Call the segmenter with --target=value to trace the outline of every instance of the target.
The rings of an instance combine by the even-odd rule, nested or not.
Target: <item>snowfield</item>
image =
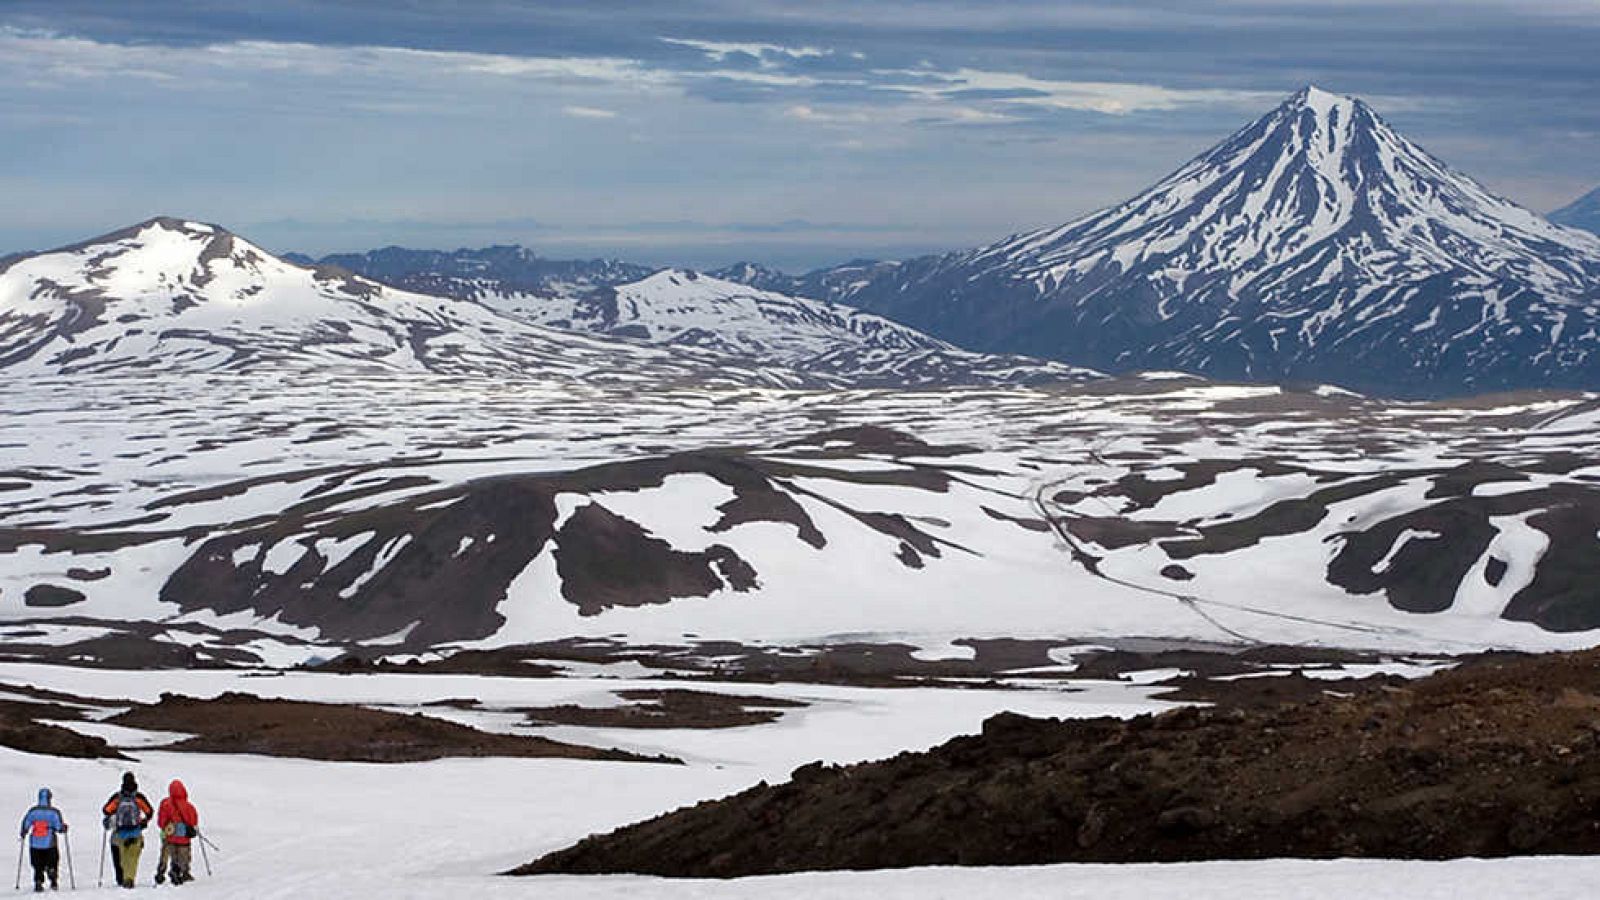
[[[596,831],[785,775],[812,758],[844,763],[932,745],[1003,709],[1058,716],[1125,715],[1166,707],[1143,698],[1143,687],[1107,685],[1086,695],[1046,691],[897,690],[705,684],[704,688],[782,696],[817,704],[773,724],[724,732],[651,732],[651,747],[684,756],[687,766],[533,760],[457,760],[390,766],[143,751],[134,767],[148,791],[172,776],[185,778],[202,810],[206,832],[224,851],[211,856],[219,877],[197,881],[194,891],[217,897],[347,896],[351,897],[528,896],[610,897],[646,891],[651,896],[1106,896],[1163,896],[1179,888],[1229,890],[1228,897],[1257,896],[1292,877],[1297,896],[1431,896],[1410,890],[1456,877],[1482,892],[1454,896],[1487,896],[1514,879],[1546,881],[1552,897],[1568,896],[1599,870],[1578,860],[1527,860],[1449,865],[1360,861],[1236,863],[1172,866],[1070,866],[1000,870],[937,870],[792,876],[733,883],[676,882],[632,877],[505,879],[487,875]],[[293,675],[267,679],[223,672],[190,672],[178,687],[198,697],[243,688],[267,696],[373,704],[412,704],[462,695],[478,696],[488,704],[563,702],[630,686],[632,682],[584,679],[528,680],[466,677]],[[80,884],[92,884],[92,807],[127,764],[46,759],[3,750],[0,761],[13,788],[48,783],[70,820],[80,822],[75,860]],[[174,685],[172,673],[87,671],[38,666],[3,665],[0,683],[21,683],[93,696],[149,700]],[[617,729],[591,729],[585,737],[596,744],[626,742],[630,735]],[[397,809],[408,824],[396,828]]]
[[[1084,865],[989,869],[935,869],[813,874],[719,882],[623,877],[503,878],[492,874],[593,833],[773,779],[812,759],[847,762],[926,747],[975,728],[984,717],[1005,709],[1052,716],[1129,715],[1166,708],[1138,686],[1105,684],[1084,694],[1057,691],[895,690],[699,683],[695,687],[788,697],[814,703],[770,725],[718,731],[653,731],[640,744],[682,755],[688,765],[495,759],[383,765],[134,750],[138,763],[55,759],[0,750],[0,772],[19,805],[40,785],[50,785],[69,822],[79,888],[95,886],[95,807],[129,768],[153,798],[170,777],[184,778],[201,812],[204,831],[222,851],[209,854],[215,877],[201,877],[184,891],[216,898],[663,897],[1147,898],[1414,897],[1590,897],[1600,860],[1556,858],[1433,863],[1365,860],[1232,862],[1172,865]],[[175,688],[200,697],[243,688],[266,696],[401,705],[465,695],[482,697],[487,705],[578,701],[634,684],[606,679],[507,679],[476,677],[291,675],[266,679],[225,672],[117,672],[0,663],[0,681],[99,696],[148,699]],[[618,729],[562,729],[559,737],[609,745],[639,737]],[[139,882],[149,885],[155,852],[146,849]]]

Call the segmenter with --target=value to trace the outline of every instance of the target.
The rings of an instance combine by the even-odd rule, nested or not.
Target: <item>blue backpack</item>
[[[144,825],[142,812],[139,807],[136,796],[130,796],[125,794],[120,797],[113,816],[113,826],[119,832],[129,832],[142,830]]]

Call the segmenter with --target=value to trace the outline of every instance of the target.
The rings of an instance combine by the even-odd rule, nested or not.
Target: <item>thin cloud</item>
[[[576,118],[595,119],[614,119],[618,117],[618,113],[612,110],[594,107],[569,105],[562,107],[562,111],[565,115]]]
[[[831,55],[834,51],[810,46],[794,47],[768,43],[732,42],[676,38],[662,38],[663,43],[697,49],[714,61],[723,62],[736,54],[752,57],[767,65],[775,65],[774,57],[786,57],[790,59],[818,58]]]

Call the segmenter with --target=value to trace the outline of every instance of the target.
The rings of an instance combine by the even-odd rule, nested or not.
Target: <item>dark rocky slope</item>
[[[1338,856],[1439,858],[1600,852],[1600,650],[1577,654],[1487,659],[1408,685],[1391,680],[1346,697],[1338,694],[1263,708],[1190,708],[1128,720],[1039,721],[1007,714],[988,720],[981,735],[960,737],[934,750],[848,767],[802,766],[787,785],[763,786],[587,840],[517,869],[515,874],[635,872],[668,876],[727,877],[815,870],[941,865],[992,865]]]

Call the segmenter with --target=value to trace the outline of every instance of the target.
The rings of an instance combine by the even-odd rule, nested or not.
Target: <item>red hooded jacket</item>
[[[188,801],[186,788],[180,780],[173,780],[169,786],[169,796],[161,801],[158,812],[157,823],[165,835],[164,839],[172,844],[186,845],[191,842],[191,836],[198,831],[198,813],[195,807]],[[169,835],[167,833],[168,826],[181,824],[187,827]]]

